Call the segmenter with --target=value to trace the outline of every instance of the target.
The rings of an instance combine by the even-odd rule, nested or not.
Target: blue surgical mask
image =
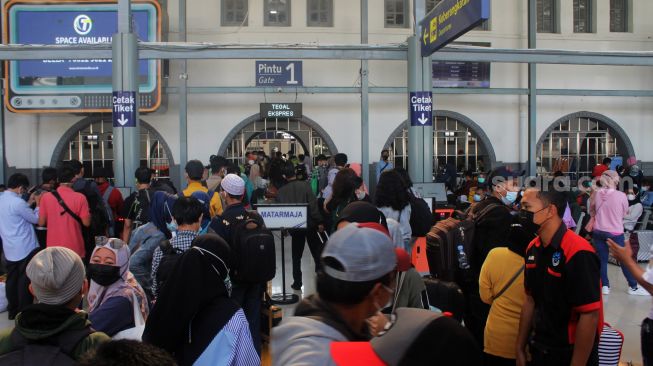
[[[510,205],[514,203],[516,200],[518,196],[519,192],[515,191],[507,191],[506,194],[506,196],[501,198],[502,202],[506,205]]]
[[[474,202],[480,202],[481,200],[481,196],[479,194],[475,194],[473,197]]]
[[[177,231],[178,230],[178,226],[175,220],[170,221],[172,222],[167,222],[166,225],[167,229],[172,233]]]
[[[478,183],[485,183],[485,178],[483,177],[479,177],[478,179]]]

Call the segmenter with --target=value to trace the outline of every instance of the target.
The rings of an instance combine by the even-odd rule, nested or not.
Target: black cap
[[[486,182],[491,186],[493,186],[504,181],[522,176],[525,172],[517,172],[506,166],[500,166],[492,170],[489,175]]]
[[[339,214],[339,218],[336,223],[336,227],[341,221],[360,223],[377,223],[388,229],[387,223],[385,215],[370,203],[363,201],[356,201],[347,205]]]

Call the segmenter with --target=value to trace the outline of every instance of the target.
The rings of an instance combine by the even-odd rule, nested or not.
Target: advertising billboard
[[[111,112],[112,74],[112,59],[71,59],[67,60],[32,60],[10,61],[6,63],[5,76],[8,81],[5,95],[7,108],[13,112]],[[84,45],[111,44],[112,37],[117,31],[117,2],[43,2],[19,0],[8,2],[4,9],[4,42],[11,44]],[[161,101],[161,79],[160,60],[138,60],[139,107],[141,112],[150,112],[157,109]],[[161,40],[161,10],[157,1],[140,1],[132,3],[133,30],[139,41],[155,42]]]

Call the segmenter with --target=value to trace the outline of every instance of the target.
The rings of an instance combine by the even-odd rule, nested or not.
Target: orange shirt
[[[46,219],[47,232],[46,247],[60,246],[68,248],[76,252],[80,257],[84,258],[85,254],[85,247],[80,224],[69,214],[65,212],[63,208],[53,194],[48,192],[41,198],[39,213],[40,217]],[[84,195],[75,191],[71,188],[66,186],[60,186],[57,190],[63,200],[70,209],[82,219],[90,217],[90,213],[87,201]]]

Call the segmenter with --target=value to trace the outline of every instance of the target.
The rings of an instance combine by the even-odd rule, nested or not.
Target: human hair
[[[180,225],[190,225],[198,222],[203,212],[204,208],[201,202],[197,199],[193,197],[179,197],[174,204],[172,210],[172,215],[179,226]]]
[[[52,181],[56,181],[57,179],[57,169],[52,167],[48,167],[43,170],[41,175],[43,184],[44,183],[48,183]]]
[[[76,174],[73,168],[73,165],[71,161],[67,161],[69,162],[63,162],[59,167],[57,171],[57,175],[59,183],[69,183],[72,181]]]
[[[138,183],[141,184],[146,184],[150,183],[152,175],[152,174],[151,170],[147,167],[140,167],[136,169],[135,173],[135,177]]]
[[[319,154],[316,159],[318,161],[325,161],[329,159],[323,154]]]
[[[393,170],[400,175],[402,179],[407,187],[413,187],[413,183],[411,178],[410,177],[408,172],[405,168],[401,167],[395,167]]]
[[[611,158],[606,157],[606,158],[603,159],[602,164],[606,165],[610,165],[612,161]]]
[[[121,340],[115,340],[103,343],[98,347],[86,353],[80,361],[79,366],[176,366],[177,364],[174,358],[164,350],[153,345],[132,340],[123,339]]]
[[[347,164],[348,158],[346,154],[342,153],[339,153],[334,156],[334,161],[337,166],[344,166]]]
[[[558,216],[562,219],[567,206],[567,200],[565,194],[554,189],[551,188],[546,190],[538,190],[536,196],[539,199],[546,205],[552,205],[556,208]]]
[[[407,191],[408,188],[404,181],[398,173],[392,170],[386,171],[381,174],[376,188],[375,199],[375,205],[378,207],[390,207],[394,210],[399,211],[403,210],[409,203],[410,198]]]
[[[295,168],[294,164],[290,161],[286,161],[283,165],[281,169],[281,174],[287,178],[291,178],[295,177]]]
[[[306,156],[307,155],[301,154],[299,154],[298,157],[299,161],[302,162],[303,162]]]
[[[185,171],[188,175],[189,179],[193,181],[200,181],[202,178],[204,170],[204,167],[201,161],[197,160],[189,160],[185,166]]]
[[[354,170],[349,168],[344,168],[339,171],[336,175],[332,188],[333,189],[332,200],[334,204],[338,204],[341,202],[345,202],[351,198],[354,194],[356,189],[361,186],[362,182],[361,178],[357,176]]]
[[[69,163],[71,169],[73,170],[74,175],[76,175],[80,174],[82,169],[83,169],[83,165],[79,160],[73,159],[67,162]]]
[[[15,189],[21,187],[25,187],[26,189],[29,185],[29,181],[26,175],[21,173],[16,173],[12,175],[11,175],[8,180],[7,187],[10,189]]]
[[[228,164],[228,162],[226,158],[222,156],[217,156],[213,155],[210,159],[210,169],[212,174],[215,174],[219,172],[222,168]]]
[[[242,175],[241,174],[241,171],[239,167],[236,165],[232,163],[228,163],[225,168],[226,174],[234,174],[238,176]]]
[[[322,300],[332,303],[344,305],[356,305],[361,303],[369,294],[377,283],[382,283],[383,285],[390,286],[392,279],[391,272],[376,280],[361,282],[352,282],[340,280],[332,277],[327,274],[322,270],[317,273],[316,280],[316,290]],[[323,266],[328,266],[340,270],[344,269],[343,265],[336,259],[331,257],[327,257],[322,259]]]

